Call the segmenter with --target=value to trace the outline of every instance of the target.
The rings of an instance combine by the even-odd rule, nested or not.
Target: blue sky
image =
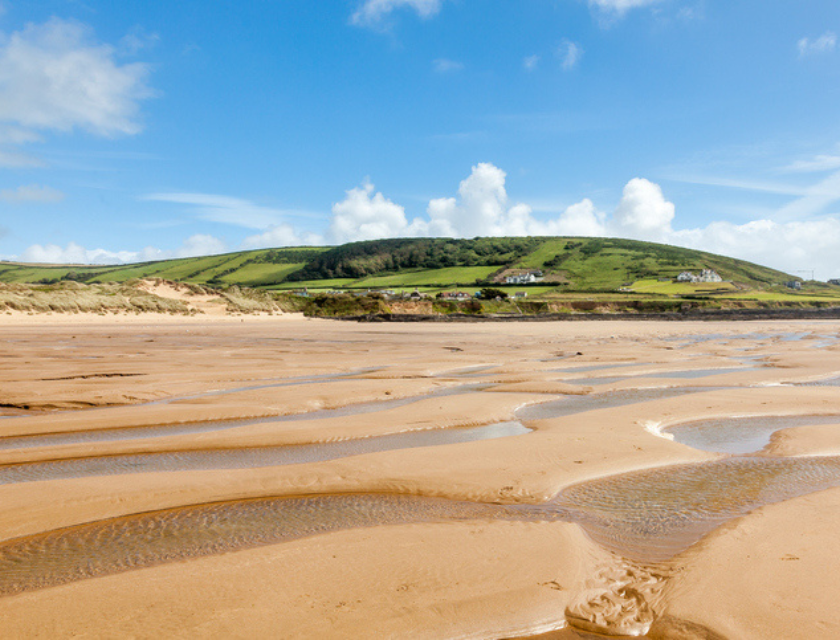
[[[7,0],[0,14],[0,258],[54,262],[119,262],[298,244],[327,244],[390,236],[605,235],[647,239],[714,251],[825,279],[840,276],[840,3],[835,0],[740,2],[702,0],[378,0],[146,1],[132,4],[88,0]]]

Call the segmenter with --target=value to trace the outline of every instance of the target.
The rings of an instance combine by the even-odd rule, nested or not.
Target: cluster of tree
[[[318,256],[301,269],[287,278],[293,281],[338,278],[359,278],[371,275],[395,272],[405,269],[434,269],[450,267],[499,266],[506,265],[528,254],[539,245],[540,239],[525,237],[521,238],[486,238],[464,239],[427,238],[409,239],[387,239],[353,243],[336,247]]]
[[[79,273],[75,271],[70,271],[59,277],[49,278],[42,278],[35,283],[49,285],[67,281],[84,283],[102,274],[100,272],[95,272]]]
[[[271,249],[265,252],[257,255],[242,264],[255,263],[288,264],[303,263],[308,262],[320,252],[324,250],[320,248],[284,248],[282,249]]]

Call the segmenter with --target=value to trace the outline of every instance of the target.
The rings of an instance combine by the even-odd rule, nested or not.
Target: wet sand
[[[840,616],[834,608],[839,490],[833,460],[840,450],[840,391],[827,381],[840,375],[840,322],[661,323],[643,322],[447,325],[368,325],[276,316],[195,318],[40,316],[0,316],[0,472],[0,561],[6,563],[0,591],[0,627],[11,637],[161,637],[519,637],[551,631],[568,638],[584,633],[563,627],[669,637],[765,638],[784,628],[786,637],[828,637],[840,633]],[[745,498],[692,538],[674,532],[675,512],[691,531],[722,492],[696,508],[674,497],[678,489],[699,496],[693,474],[682,485],[668,475],[679,464],[719,478],[718,465],[737,470],[723,492]],[[764,425],[769,445],[738,458],[678,442],[680,425],[719,425],[735,415],[753,430]],[[392,434],[466,429],[517,421],[529,429],[474,440],[465,437],[402,447]],[[762,464],[795,470],[780,488],[738,481],[740,469]],[[242,520],[243,505],[280,504],[285,515]],[[137,541],[137,531],[165,532],[148,547],[118,556]],[[265,458],[266,452],[312,446],[313,457]],[[364,497],[335,509],[310,506],[347,494]],[[233,509],[209,529],[204,516],[222,503]],[[662,485],[628,490],[652,472]],[[661,518],[656,508],[666,496],[677,506]],[[154,528],[164,519],[176,528]]]

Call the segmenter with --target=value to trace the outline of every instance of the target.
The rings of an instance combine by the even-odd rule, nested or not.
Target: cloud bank
[[[42,245],[36,244],[29,247],[20,255],[19,260],[26,262],[61,264],[102,264],[100,265],[140,262],[175,258],[192,257],[222,253],[227,250],[224,242],[212,236],[204,234],[196,234],[186,239],[179,249],[166,251],[151,247],[147,247],[139,251],[112,251],[100,248],[89,250],[74,242],[70,242],[64,247],[53,244]]]
[[[288,221],[288,212],[259,206],[247,200],[218,195],[186,193],[154,194],[146,199],[185,205],[200,219],[222,221],[259,231],[240,242],[239,249],[305,245],[333,244],[393,237],[443,237],[466,238],[481,236],[590,236],[623,237],[682,246],[740,258],[792,273],[814,269],[820,279],[840,276],[840,218],[830,215],[813,218],[819,210],[840,199],[840,181],[840,172],[833,173],[812,188],[815,195],[804,195],[779,211],[799,207],[811,217],[763,219],[741,224],[719,221],[697,228],[676,228],[677,210],[658,184],[641,177],[634,177],[624,185],[621,196],[610,212],[601,210],[587,197],[549,216],[537,216],[529,205],[509,198],[506,172],[491,163],[477,163],[459,185],[454,195],[430,199],[424,214],[410,218],[402,205],[378,191],[370,180],[346,191],[343,199],[333,204],[328,225],[322,233],[302,231]],[[224,242],[212,236],[199,234],[188,238],[180,248],[169,251],[148,247],[140,251],[88,250],[73,242],[65,247],[35,245],[24,251],[21,260],[41,262],[116,263],[220,253],[228,249]]]
[[[147,84],[148,67],[141,63],[117,64],[113,47],[93,42],[91,30],[80,23],[53,18],[43,25],[31,24],[5,38],[0,50],[0,121],[22,127],[24,131],[41,130],[69,131],[78,128],[100,136],[138,133],[142,127],[138,120],[140,100],[150,97],[152,93]]]

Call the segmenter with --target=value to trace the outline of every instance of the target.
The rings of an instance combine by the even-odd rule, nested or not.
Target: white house
[[[471,299],[472,296],[469,293],[461,291],[447,291],[441,293],[441,298],[445,300],[463,301]]]
[[[522,274],[507,275],[504,282],[507,284],[530,284],[541,281],[543,278],[543,272],[538,270],[536,271],[532,271]]]
[[[713,270],[707,269],[703,269],[699,277],[698,282],[722,282],[723,280],[719,274]]]
[[[703,269],[699,275],[686,271],[679,274],[676,278],[677,282],[706,283],[714,283],[723,281],[722,277],[716,272],[710,269]]]

